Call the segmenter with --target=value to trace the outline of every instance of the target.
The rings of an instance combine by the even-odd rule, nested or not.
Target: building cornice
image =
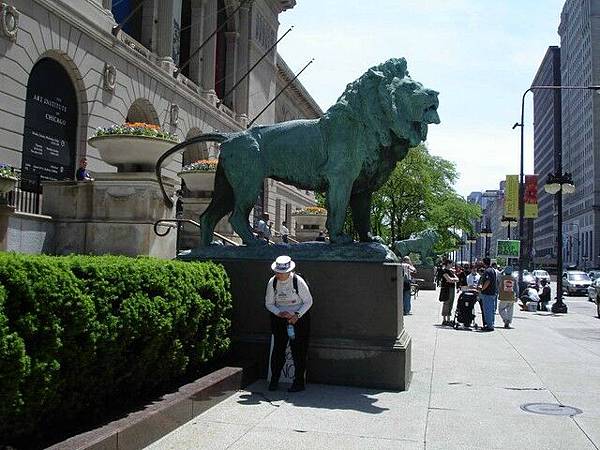
[[[121,57],[129,63],[153,77],[165,86],[200,108],[215,119],[220,121],[234,130],[239,130],[243,128],[241,124],[223,112],[217,109],[209,100],[191,92],[183,84],[179,82],[168,72],[145,58],[139,57],[131,53],[131,49],[126,48],[125,44],[118,39],[114,38],[110,31],[115,23],[111,13],[92,2],[85,1],[79,2],[77,8],[71,7],[65,2],[59,2],[51,0],[33,0],[39,5],[66,22],[109,50]],[[104,21],[93,21],[88,18],[99,16],[103,11]],[[97,70],[102,71],[101,67]]]
[[[312,110],[316,117],[321,117],[324,113],[320,107],[299,80],[296,78],[288,88],[293,90],[294,92],[309,109]],[[284,85],[288,83],[296,76],[294,73],[285,62],[281,55],[277,53],[277,75]]]

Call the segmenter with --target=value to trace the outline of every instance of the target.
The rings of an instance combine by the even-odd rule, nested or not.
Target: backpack
[[[308,287],[308,283],[306,279],[306,278],[299,273],[293,272],[292,277],[293,288],[297,295],[299,295],[298,282],[297,277],[299,277],[303,279],[307,285]],[[276,277],[274,277],[273,280],[273,288],[276,294],[276,289],[278,281]]]

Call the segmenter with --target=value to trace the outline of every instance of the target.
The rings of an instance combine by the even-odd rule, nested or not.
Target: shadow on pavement
[[[308,384],[306,391],[298,393],[288,393],[286,385],[282,384],[279,391],[272,392],[268,391],[256,390],[240,396],[239,404],[244,405],[258,405],[264,403],[268,403],[276,407],[281,406],[281,401],[299,407],[338,410],[352,410],[370,414],[379,414],[390,409],[384,408],[373,405],[379,400],[369,396],[379,393],[371,389],[368,393],[360,392],[360,388],[356,388],[337,386],[314,385]]]

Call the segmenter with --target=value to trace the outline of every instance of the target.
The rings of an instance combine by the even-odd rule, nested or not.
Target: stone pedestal
[[[82,253],[87,254],[115,254],[132,256],[146,255],[169,259],[175,257],[176,249],[176,233],[172,232],[163,238],[154,234],[153,225],[157,219],[175,217],[174,208],[166,208],[155,174],[149,173],[99,173],[94,182],[77,182],[69,181],[43,183],[43,213],[53,217],[55,225],[56,254]],[[165,185],[168,192],[172,195],[174,191],[174,180],[166,180]]]
[[[436,268],[434,267],[430,267],[416,266],[416,273],[415,278],[423,279],[425,281],[419,283],[419,288],[425,290],[436,290],[435,280],[435,276]]]
[[[198,222],[200,216],[206,209],[210,203],[211,199],[210,194],[212,193],[207,193],[207,196],[189,197],[185,197],[181,198],[182,204],[182,219],[190,219]],[[200,229],[193,225],[187,223],[183,225],[180,240],[180,248],[185,249],[191,249],[199,247],[201,244]],[[233,240],[241,240],[237,238],[229,222],[229,215],[220,220],[215,228],[215,232],[223,235]]]
[[[299,261],[292,255],[297,262],[297,269],[308,281],[315,302],[311,310],[311,334],[307,377],[309,382],[359,386],[397,390],[407,390],[411,372],[411,340],[403,328],[402,301],[402,272],[397,264],[327,261]],[[271,260],[220,259],[215,261],[223,264],[231,280],[233,307],[232,335],[234,352],[241,358],[260,362],[262,374],[267,375],[270,332],[269,315],[264,305],[266,283],[272,275],[270,268]]]

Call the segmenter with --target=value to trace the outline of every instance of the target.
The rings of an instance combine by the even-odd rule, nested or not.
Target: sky
[[[392,57],[406,57],[411,78],[439,92],[441,125],[430,125],[427,144],[430,152],[455,162],[460,175],[455,188],[465,198],[470,192],[496,188],[507,174],[519,174],[520,130],[511,128],[520,119],[521,96],[530,85],[549,46],[561,43],[557,31],[564,0],[298,0],[296,6],[280,15],[280,36],[293,24],[294,28],[278,45],[278,51],[293,71],[297,72],[313,57],[316,61],[298,78],[324,111],[335,102],[348,83],[355,80],[369,68]],[[528,97],[525,121],[525,173],[533,173],[533,134],[532,99]]]

